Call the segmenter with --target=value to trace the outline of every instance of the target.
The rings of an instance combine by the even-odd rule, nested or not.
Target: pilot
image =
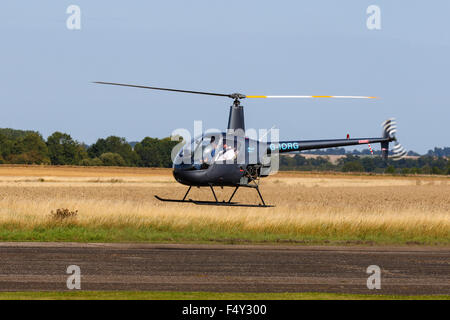
[[[215,136],[212,136],[211,139],[210,145],[212,149],[211,152],[211,159],[214,158],[215,152],[217,147],[217,143],[215,141]]]
[[[206,169],[213,161],[216,151],[217,145],[215,136],[212,136],[210,140],[210,142],[205,148],[203,151],[203,162],[201,166],[201,169]]]

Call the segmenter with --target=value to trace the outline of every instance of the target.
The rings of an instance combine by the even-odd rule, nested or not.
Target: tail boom
[[[304,140],[273,142],[268,144],[267,150],[268,154],[273,152],[284,153],[298,152],[300,151],[317,149],[349,146],[356,145],[380,143],[381,145],[381,155],[384,160],[388,160],[389,150],[389,143],[394,141],[394,147],[392,151],[392,160],[399,160],[408,154],[407,153],[406,149],[398,143],[395,136],[396,130],[396,123],[395,119],[391,118],[382,123],[383,132],[382,133],[382,137],[370,138],[344,139],[313,140]]]
[[[320,149],[325,148],[342,147],[355,145],[370,144],[379,143],[383,144],[387,144],[395,139],[392,137],[380,137],[376,138],[368,138],[346,139],[315,140],[281,141],[277,143],[270,143],[268,146],[268,152],[270,153],[278,150],[279,153],[287,153],[308,150]]]

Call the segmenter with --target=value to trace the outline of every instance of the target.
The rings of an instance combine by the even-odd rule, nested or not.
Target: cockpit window
[[[221,148],[222,138],[222,134],[218,133],[219,134],[213,134],[201,137],[193,140],[189,148],[185,148],[178,153],[176,160],[174,163],[174,167],[179,169],[190,170],[194,170],[207,169],[214,161],[222,147]],[[190,153],[190,157],[186,156]]]
[[[215,136],[211,136],[210,138],[206,138],[203,140],[202,147],[202,162],[207,164],[210,165],[215,157],[217,149],[218,146],[217,141]]]

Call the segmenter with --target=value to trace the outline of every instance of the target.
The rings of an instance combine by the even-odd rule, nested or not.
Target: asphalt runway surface
[[[0,243],[0,291],[20,291],[67,290],[66,280],[70,276],[66,272],[69,265],[78,265],[81,271],[81,290],[209,291],[222,292],[318,292],[413,295],[422,294],[450,294],[450,247],[392,247],[388,246],[368,247],[228,245],[126,244],[33,243]],[[368,290],[367,285],[367,267],[375,264],[381,268],[381,289]]]

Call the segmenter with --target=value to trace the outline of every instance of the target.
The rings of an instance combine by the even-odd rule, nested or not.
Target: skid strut
[[[192,203],[198,205],[204,205],[227,206],[251,207],[274,207],[271,205],[267,205],[264,200],[259,190],[259,185],[237,185],[234,190],[228,201],[219,201],[214,190],[213,185],[209,185],[211,191],[214,197],[215,201],[205,201],[189,199],[187,201],[186,199],[192,187],[190,186],[184,196],[182,200],[176,199],[168,199],[162,198],[156,195],[155,194],[155,198],[161,201],[166,202]],[[235,195],[240,186],[245,187],[255,188],[262,203],[263,204],[244,204],[231,201]]]
[[[210,185],[210,188],[212,192],[215,199],[215,202],[218,202],[218,200],[215,193],[212,185]]]
[[[193,186],[189,186],[188,190],[187,191],[182,200],[184,201],[186,198],[192,187]]]
[[[235,194],[239,187],[240,186],[236,186],[236,187],[228,201],[228,203],[230,203]]]

